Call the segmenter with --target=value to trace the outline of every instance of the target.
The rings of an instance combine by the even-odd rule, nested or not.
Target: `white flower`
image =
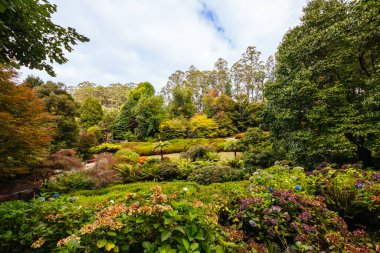
[[[109,202],[113,204],[114,202],[114,200],[110,200]]]
[[[189,190],[187,189],[189,188],[185,187],[184,186],[183,191],[187,192]]]

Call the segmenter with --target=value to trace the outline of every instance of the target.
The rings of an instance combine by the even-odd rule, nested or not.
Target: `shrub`
[[[59,212],[52,216],[53,231],[45,230],[38,232],[34,229],[33,233],[17,247],[21,249],[30,249],[30,245],[42,246],[41,250],[50,251],[55,251],[58,246],[58,251],[75,252],[100,252],[111,251],[116,252],[120,251],[127,252],[226,252],[236,252],[238,245],[229,241],[226,234],[217,224],[217,216],[214,211],[209,209],[201,202],[192,202],[176,199],[174,195],[164,195],[159,186],[152,187],[152,193],[144,194],[128,194],[122,203],[99,205],[99,208],[91,208],[90,217],[86,216],[87,220],[80,219],[75,225],[76,229],[68,232],[59,226],[73,220]],[[75,217],[86,211],[77,210],[74,214],[71,205],[68,204],[68,213]],[[43,216],[36,209],[38,218],[42,218]],[[39,219],[32,219],[38,224]],[[58,210],[60,206],[56,205]],[[90,208],[81,208],[86,210]]]
[[[92,134],[96,137],[97,141],[100,142],[103,140],[103,136],[100,128],[98,125],[93,125],[95,126],[92,126],[87,129],[87,133]]]
[[[79,141],[77,149],[82,158],[86,160],[90,158],[91,157],[90,148],[95,146],[98,145],[98,142],[95,135],[91,133],[88,133],[85,131],[80,132]]]
[[[206,115],[200,114],[194,116],[190,119],[189,126],[190,134],[192,137],[201,138],[207,137],[210,138],[217,136],[218,129],[218,125],[213,119],[209,119]]]
[[[116,162],[115,158],[109,153],[105,153],[101,154],[95,155],[95,162],[94,167],[86,171],[86,175],[90,176],[92,179],[95,185],[95,187],[103,187],[115,181],[120,180],[121,180],[121,178],[117,169]]]
[[[240,170],[237,170],[227,166],[219,165],[214,164],[209,166],[203,167],[196,169],[189,175],[188,180],[190,181],[194,181],[200,184],[204,184],[207,185],[213,183],[214,183],[243,180],[242,174]]]
[[[270,190],[266,187],[253,185],[251,189],[254,190],[245,198],[240,199],[234,209],[224,209],[221,213],[222,217],[228,217],[228,224],[237,224],[248,238],[254,238],[258,242],[271,242],[277,244],[282,252],[294,250],[296,251],[315,252],[319,252],[333,250],[336,252],[372,252],[373,245],[368,243],[369,239],[365,232],[357,231],[353,233],[349,232],[345,221],[333,211],[328,210],[323,197],[306,195],[302,193],[297,193],[293,190]]]
[[[65,173],[57,178],[56,180],[50,180],[44,183],[40,189],[41,192],[52,194],[57,193],[61,194],[62,193],[67,193],[71,191],[79,190],[90,189],[94,188],[95,185],[93,179],[89,176],[87,175],[83,172],[76,172],[72,173]]]
[[[178,168],[178,166],[176,163],[172,163],[164,162],[166,163],[161,163],[159,166],[159,173],[158,173],[160,180],[166,181],[170,181],[178,179],[182,179],[184,175],[181,172]]]
[[[115,157],[118,163],[126,163],[133,164],[138,163],[139,159],[139,154],[135,152],[134,152],[130,149],[121,149],[115,153]]]
[[[121,146],[117,144],[107,143],[103,143],[97,146],[93,147],[90,148],[90,152],[93,154],[105,153],[115,153],[121,149],[122,148]]]
[[[210,146],[201,145],[197,145],[193,147],[191,147],[186,151],[182,153],[181,154],[181,158],[185,158],[190,159],[193,161],[197,160],[198,159],[205,159],[209,156],[208,153],[211,152],[215,152],[214,148]]]
[[[188,123],[186,119],[182,118],[176,118],[172,119],[166,119],[161,122],[160,127],[159,126],[161,138],[165,140],[177,138],[186,138],[187,136],[188,127]]]
[[[76,152],[72,149],[63,149],[51,155],[50,155],[43,160],[40,164],[40,167],[47,168],[53,170],[61,170],[63,171],[78,170],[83,168],[83,165],[78,158],[77,159]]]

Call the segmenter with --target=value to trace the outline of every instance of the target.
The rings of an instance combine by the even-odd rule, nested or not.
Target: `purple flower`
[[[269,187],[268,188],[269,192],[273,192],[273,187],[271,186]]]
[[[305,211],[303,212],[299,215],[299,217],[302,221],[307,222],[308,219],[312,216],[311,213]]]
[[[264,214],[269,215],[270,213],[270,212],[269,208],[265,208],[264,210]]]
[[[255,221],[251,220],[250,219],[249,224],[250,226],[254,228],[257,227],[257,223]]]
[[[286,222],[287,221],[291,220],[290,219],[290,216],[288,212],[285,212],[284,214]]]
[[[297,191],[301,190],[301,186],[300,185],[296,185],[295,188]]]
[[[306,224],[302,224],[302,229],[306,232],[317,232],[317,229],[314,227],[310,226]]]
[[[242,218],[244,213],[244,211],[239,211],[237,215],[239,217],[237,218]]]
[[[281,211],[281,207],[277,206],[272,206],[272,211],[278,213]]]

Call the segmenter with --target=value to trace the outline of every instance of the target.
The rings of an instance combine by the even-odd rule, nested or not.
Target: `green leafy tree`
[[[76,117],[79,116],[79,105],[74,100],[72,96],[65,90],[65,86],[61,83],[48,82],[46,83],[37,82],[37,86],[35,81],[41,80],[37,78],[29,77],[24,81],[28,87],[34,87],[35,92],[39,98],[43,99],[46,110],[53,115],[56,127],[56,130],[51,145],[52,151],[64,148],[72,148],[77,144],[79,135],[79,129],[76,121]]]
[[[163,98],[160,96],[143,96],[139,101],[135,108],[133,109],[134,115],[136,115],[137,126],[135,130],[135,133],[138,138],[143,140],[149,138],[147,137],[152,137],[159,132],[159,127],[161,123],[165,116],[163,105]]]
[[[83,104],[81,106],[80,118],[83,128],[88,129],[89,127],[97,125],[102,119],[103,117],[103,112],[102,107],[98,99],[97,99],[93,97],[88,97],[88,98],[84,100]]]
[[[365,166],[373,166],[372,151],[377,150],[376,143],[380,133],[380,35],[379,31],[380,23],[380,2],[359,0],[352,1],[324,0],[314,0],[309,2],[305,10],[300,25],[290,30],[284,37],[277,54],[276,81],[266,86],[266,97],[268,101],[264,114],[265,121],[275,139],[275,148],[284,145],[289,158],[303,164],[312,165],[324,160],[334,160],[334,156],[344,153],[349,159],[352,149],[358,160],[362,161]]]
[[[172,98],[168,105],[169,111],[169,113],[175,117],[180,117],[189,118],[194,115],[196,109],[192,99],[192,91],[187,87],[185,87],[178,85],[173,89],[172,94]]]
[[[114,139],[119,140],[124,140],[129,138],[134,132],[138,124],[134,110],[137,105],[139,101],[143,96],[147,97],[154,96],[155,92],[153,85],[148,82],[144,82],[138,84],[134,89],[129,92],[127,100],[121,107],[119,115],[115,122],[114,129]]]
[[[222,137],[232,136],[234,134],[238,132],[238,131],[233,122],[229,113],[224,113],[226,112],[221,111],[212,118],[218,125],[219,126],[218,131],[218,135]]]
[[[16,1],[0,0],[0,63],[10,65],[17,67],[21,65],[34,69],[44,70],[51,75],[55,75],[52,67],[47,60],[61,64],[68,62],[64,55],[64,51],[72,52],[72,45],[76,45],[78,41],[83,42],[89,41],[88,38],[78,33],[75,29],[70,27],[65,28],[55,24],[51,21],[51,15],[57,11],[57,6],[46,0],[20,0]]]

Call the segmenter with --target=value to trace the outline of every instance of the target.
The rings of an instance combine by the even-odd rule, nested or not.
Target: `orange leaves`
[[[0,150],[0,164],[10,168],[17,166],[25,166],[45,154],[48,146],[52,138],[54,127],[53,122],[53,118],[45,109],[42,100],[38,98],[32,90],[24,85],[17,85],[11,80],[17,76],[15,72],[0,65],[0,142],[2,147]]]

